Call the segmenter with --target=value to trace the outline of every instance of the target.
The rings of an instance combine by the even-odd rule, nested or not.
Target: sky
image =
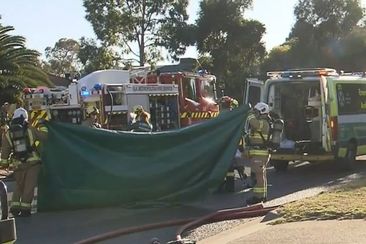
[[[83,0],[0,0],[0,14],[2,18],[0,21],[3,25],[12,25],[15,29],[14,34],[20,35],[25,37],[27,41],[27,48],[34,49],[43,54],[45,48],[49,46],[53,47],[56,42],[61,38],[71,38],[77,40],[83,36],[93,38],[95,37],[91,24],[85,18],[85,10],[82,4]],[[252,8],[246,12],[244,17],[257,20],[264,24],[266,28],[266,33],[263,39],[268,51],[275,46],[282,44],[288,35],[295,21],[293,13],[293,8],[298,0],[253,0],[254,3]],[[188,13],[190,17],[190,22],[194,22],[196,18],[199,5],[199,0],[189,0]],[[197,57],[196,49],[191,47],[187,51],[184,57]],[[366,4],[366,0],[361,1]]]

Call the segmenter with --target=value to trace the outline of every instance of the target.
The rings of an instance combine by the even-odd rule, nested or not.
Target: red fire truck
[[[129,78],[124,82],[125,72],[107,70],[105,71],[97,71],[97,77],[93,73],[85,77],[78,82],[71,83],[68,88],[58,89],[45,87],[31,88],[24,89],[25,108],[29,111],[30,117],[30,123],[34,126],[38,126],[40,120],[49,120],[77,124],[85,124],[87,117],[87,109],[95,107],[100,111],[98,119],[103,128],[114,130],[127,130],[130,120],[132,122],[131,113],[136,105],[141,105],[145,110],[151,114],[151,122],[153,126],[153,131],[162,131],[180,128],[178,94],[178,85],[172,84],[132,84],[128,82]],[[104,83],[108,81],[112,83]]]
[[[154,71],[150,71],[143,69],[132,69],[131,74],[131,83],[138,84],[174,84],[178,85],[179,92],[180,122],[182,127],[196,123],[218,116],[219,110],[219,104],[217,103],[216,78],[215,76],[202,71],[194,72],[192,70],[192,59],[181,59],[180,64],[174,65],[168,65],[159,67]]]
[[[136,105],[141,105],[145,110],[151,114],[151,122],[153,126],[153,131],[161,131],[175,129],[180,127],[178,116],[179,112],[178,103],[178,86],[170,84],[101,84],[100,87],[96,86],[90,93],[82,92],[81,99],[84,107],[90,107],[90,106],[98,108],[100,112],[99,119],[103,128],[114,130],[127,130],[130,121],[132,120],[131,113]]]
[[[153,131],[162,131],[180,128],[178,97],[178,85],[172,84],[132,84],[129,82],[130,76],[130,71],[122,70],[101,70],[92,73],[84,77],[78,81],[78,86],[81,104],[84,108],[95,107],[100,111],[99,121],[103,128],[114,130],[126,130],[131,120],[131,113],[136,105],[141,105],[145,110],[151,114],[151,122],[153,126]]]

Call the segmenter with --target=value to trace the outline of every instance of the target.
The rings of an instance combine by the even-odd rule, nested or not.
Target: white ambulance
[[[335,69],[321,68],[315,69],[304,69],[268,72],[269,79],[262,84],[257,81],[250,80],[246,81],[246,89],[244,101],[254,103],[262,101],[268,104],[273,112],[277,113],[284,121],[285,125],[280,148],[271,155],[271,164],[278,170],[286,170],[290,161],[327,161],[332,160],[339,163],[346,168],[350,168],[355,162],[356,156],[366,154],[366,76],[362,73],[338,74]]]

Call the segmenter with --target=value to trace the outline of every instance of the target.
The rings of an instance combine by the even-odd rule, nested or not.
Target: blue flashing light
[[[96,83],[93,88],[97,91],[103,90],[102,89],[102,84],[100,83]]]
[[[90,92],[88,91],[81,91],[81,95],[84,96],[89,96],[90,94]]]

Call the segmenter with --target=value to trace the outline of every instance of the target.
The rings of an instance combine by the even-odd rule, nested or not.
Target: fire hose
[[[181,237],[184,232],[190,229],[193,229],[206,224],[227,220],[256,217],[263,216],[269,212],[279,207],[280,206],[263,207],[262,203],[254,205],[240,208],[227,209],[219,210],[213,213],[204,216],[200,218],[193,218],[181,219],[149,224],[141,226],[132,227],[117,229],[117,230],[94,236],[87,239],[76,242],[76,244],[87,244],[94,243],[111,239],[124,235],[129,234],[155,229],[180,225],[184,225],[178,229],[176,233],[176,240],[167,243],[173,244],[184,243]],[[155,240],[155,243],[161,243],[159,242]]]

